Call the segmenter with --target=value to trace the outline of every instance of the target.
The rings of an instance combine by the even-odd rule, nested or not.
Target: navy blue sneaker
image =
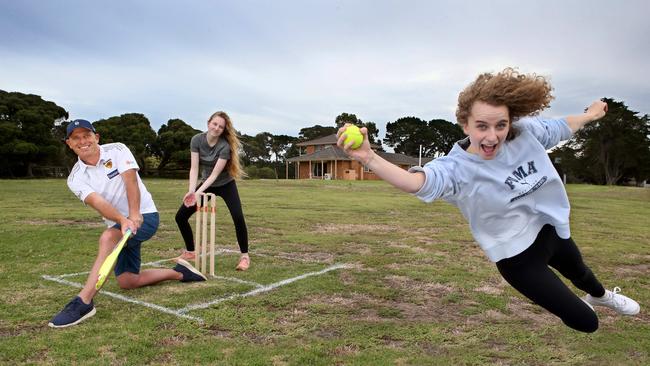
[[[184,275],[180,282],[183,282],[206,281],[207,279],[205,275],[204,275],[194,267],[190,263],[185,260],[181,258],[176,258],[177,265],[172,269]]]
[[[85,304],[78,295],[65,306],[63,310],[56,315],[48,324],[50,327],[57,328],[61,328],[75,325],[95,315],[96,311],[92,300],[90,304]]]

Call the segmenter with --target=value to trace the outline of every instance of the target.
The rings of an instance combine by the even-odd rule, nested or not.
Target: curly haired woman
[[[219,111],[211,115],[207,122],[208,131],[194,135],[190,142],[191,164],[189,176],[189,188],[183,199],[183,203],[178,210],[175,218],[185,243],[186,249],[180,258],[189,260],[194,259],[196,255],[194,251],[195,245],[189,219],[196,211],[196,194],[205,193],[212,193],[223,198],[228,208],[234,223],[241,256],[236,269],[241,271],[249,269],[250,261],[248,253],[248,234],[236,182],[243,174],[238,155],[240,143],[230,118],[225,112]],[[200,167],[202,183],[197,184]]]
[[[384,160],[370,149],[365,128],[360,129],[365,138],[362,147],[351,150],[352,143],[345,144],[345,127],[340,129],[338,144],[351,157],[359,161],[387,182],[428,202],[441,198],[458,207],[469,224],[473,236],[507,282],[532,301],[557,316],[568,326],[581,332],[595,332],[598,327],[598,318],[591,305],[607,306],[624,315],[638,314],[640,307],[635,301],[618,293],[620,289],[606,290],[587,266],[570,235],[569,219],[570,205],[563,183],[551,162],[546,151],[571,136],[585,124],[603,117],[608,109],[606,103],[597,100],[582,114],[559,119],[544,119],[534,116],[550,105],[552,88],[545,78],[534,74],[521,74],[510,67],[496,74],[483,73],[459,94],[456,118],[468,137],[456,143],[448,155],[434,160],[422,167],[415,167],[406,171]],[[581,300],[550,268],[554,268],[587,295]]]

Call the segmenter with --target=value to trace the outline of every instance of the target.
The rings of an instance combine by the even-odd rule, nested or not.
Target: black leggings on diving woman
[[[584,332],[595,332],[598,327],[598,319],[594,311],[566,286],[549,267],[553,267],[577,287],[593,296],[599,297],[605,295],[605,290],[592,272],[584,263],[577,247],[572,239],[563,239],[558,236],[554,227],[546,224],[540,231],[533,244],[523,252],[513,257],[501,260],[496,263],[498,270],[506,281],[525,296],[558,317],[568,326],[576,330]]]
[[[247,230],[240,199],[235,181],[234,180],[222,186],[216,187],[210,186],[205,193],[212,193],[218,196],[222,197],[228,208],[234,223],[237,239],[241,253],[248,253],[248,237]],[[176,214],[175,219],[180,231],[188,251],[194,251],[195,247],[194,238],[189,220],[192,215],[196,212],[196,204],[188,208],[182,203]]]

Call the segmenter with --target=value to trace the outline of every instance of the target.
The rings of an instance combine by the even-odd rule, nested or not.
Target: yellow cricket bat
[[[98,278],[95,287],[98,291],[103,285],[110,273],[116,263],[118,257],[120,253],[128,239],[131,235],[131,230],[127,229],[124,235],[117,244],[116,246],[106,259],[104,261],[99,270],[98,274]]]

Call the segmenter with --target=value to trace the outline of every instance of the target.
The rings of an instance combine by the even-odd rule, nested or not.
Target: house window
[[[368,173],[372,172],[371,169],[364,165],[363,166],[363,171],[364,173]]]
[[[324,173],[328,173],[328,163],[324,163],[318,162],[312,164],[312,176],[320,177],[324,175]]]

